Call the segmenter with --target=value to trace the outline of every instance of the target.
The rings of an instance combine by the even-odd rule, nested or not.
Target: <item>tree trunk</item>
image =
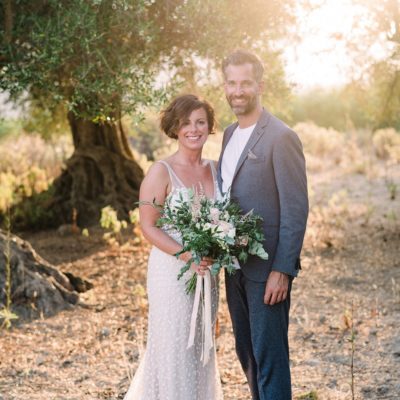
[[[92,288],[92,284],[68,273],[63,273],[43,259],[38,255],[29,243],[14,235],[8,235],[0,229],[0,305],[7,305],[6,286],[6,268],[8,263],[11,271],[11,309],[22,319],[30,319],[42,316],[51,316],[64,309],[70,308],[79,301],[79,293]]]
[[[11,0],[5,0],[4,3],[4,41],[8,46],[11,42],[12,37],[13,19],[13,15],[12,4]]]
[[[117,211],[119,218],[128,218],[128,212],[134,208],[137,201],[141,182],[143,178],[143,171],[134,159],[127,140],[121,121],[96,124],[90,121],[77,117],[70,111],[68,118],[72,132],[75,151],[71,157],[66,163],[66,167],[59,178],[54,181],[55,195],[51,205],[53,213],[59,217],[58,224],[70,222],[75,209],[77,213],[77,223],[81,226],[88,226],[99,222],[101,208],[110,205]]]

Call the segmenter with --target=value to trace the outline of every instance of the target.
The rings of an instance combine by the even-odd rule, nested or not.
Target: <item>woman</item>
[[[222,400],[222,392],[216,360],[215,345],[205,366],[201,360],[202,348],[202,339],[200,323],[197,327],[194,346],[187,348],[193,304],[193,295],[185,294],[185,283],[193,272],[189,271],[180,280],[176,280],[180,270],[191,257],[190,252],[182,253],[178,260],[174,255],[182,249],[179,234],[172,229],[156,227],[156,222],[160,215],[158,210],[150,205],[140,205],[140,218],[143,234],[153,245],[149,258],[148,267],[147,286],[149,305],[149,314],[147,346],[128,392],[123,400]],[[202,159],[202,150],[209,134],[214,133],[214,111],[208,103],[193,95],[184,95],[177,98],[164,110],[161,120],[161,128],[170,137],[178,141],[178,151],[164,160],[154,163],[141,185],[140,194],[141,204],[154,201],[162,205],[168,196],[172,196],[172,200],[182,191],[192,188],[203,191],[206,196],[213,198],[219,196],[215,166],[213,161]],[[216,280],[212,277],[212,312],[214,325],[218,303],[218,289]],[[204,258],[199,265],[192,263],[191,270],[203,276],[211,261]]]

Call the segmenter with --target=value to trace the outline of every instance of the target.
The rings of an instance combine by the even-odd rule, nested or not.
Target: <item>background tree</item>
[[[355,100],[359,100],[359,106],[363,110],[363,114],[368,116],[369,123],[373,130],[378,128],[392,126],[400,130],[400,119],[398,111],[400,104],[400,2],[396,0],[383,0],[378,2],[371,0],[358,0],[354,3],[359,7],[359,17],[355,23],[353,37],[347,38],[349,50],[353,54],[355,71],[353,82],[348,86],[348,90]]]
[[[117,209],[120,217],[125,217],[128,211],[134,207],[143,173],[133,158],[121,120],[123,113],[135,114],[150,104],[160,106],[173,89],[157,86],[159,71],[170,70],[175,83],[187,73],[190,59],[197,57],[217,65],[225,52],[242,45],[268,49],[270,43],[281,36],[292,19],[293,1],[255,0],[250,3],[237,0],[197,1],[189,0],[39,0],[34,2],[23,0],[16,2],[6,0],[0,8],[1,35],[3,39],[0,50],[0,88],[10,93],[12,99],[26,98],[38,107],[51,113],[65,109],[72,135],[75,150],[60,177],[55,180],[52,190],[52,201],[47,205],[53,209],[54,224],[70,220],[73,208],[77,210],[79,224],[89,224],[98,220],[100,209],[108,204]]]
[[[381,100],[381,107],[378,107],[376,117],[376,127],[393,126],[400,128],[400,120],[398,111],[400,107],[400,2],[397,0],[386,0],[378,2],[366,1],[375,23],[372,25],[375,27],[378,37],[385,38],[384,44],[386,51],[386,57],[374,63],[371,69],[371,78],[373,93],[371,93]]]

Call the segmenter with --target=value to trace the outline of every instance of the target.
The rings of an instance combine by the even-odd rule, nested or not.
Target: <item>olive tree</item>
[[[175,78],[188,76],[189,60],[197,57],[217,65],[226,52],[236,47],[243,46],[264,49],[284,34],[286,27],[293,22],[293,1],[257,0],[250,2],[239,0],[57,0],[4,0],[0,8],[1,45],[0,50],[0,89],[10,94],[13,99],[26,98],[46,110],[65,109],[73,139],[74,153],[66,162],[63,172],[55,181],[52,189],[53,197],[48,207],[52,207],[56,223],[68,221],[73,209],[77,210],[79,224],[89,224],[98,220],[100,209],[108,204],[116,209],[120,217],[125,217],[137,199],[143,172],[133,157],[121,119],[124,114],[136,114],[149,105],[161,106],[174,91],[174,85],[160,86],[158,76],[162,70],[172,71]]]

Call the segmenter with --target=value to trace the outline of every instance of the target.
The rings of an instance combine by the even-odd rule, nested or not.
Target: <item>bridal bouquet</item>
[[[185,188],[179,191],[179,196],[168,196],[161,211],[161,216],[157,222],[158,226],[166,227],[179,233],[181,237],[183,248],[176,256],[190,250],[192,258],[185,264],[178,276],[179,280],[185,272],[189,270],[192,263],[199,264],[203,257],[210,257],[214,261],[210,270],[212,275],[218,274],[221,268],[226,268],[231,275],[238,266],[238,260],[245,263],[249,255],[255,255],[263,259],[268,259],[268,255],[265,251],[262,244],[264,237],[261,225],[263,219],[251,211],[245,214],[242,213],[240,207],[234,202],[229,199],[229,193],[225,194],[220,200],[209,199],[204,193]],[[197,281],[195,272],[186,283],[186,292],[190,293],[195,290]]]

